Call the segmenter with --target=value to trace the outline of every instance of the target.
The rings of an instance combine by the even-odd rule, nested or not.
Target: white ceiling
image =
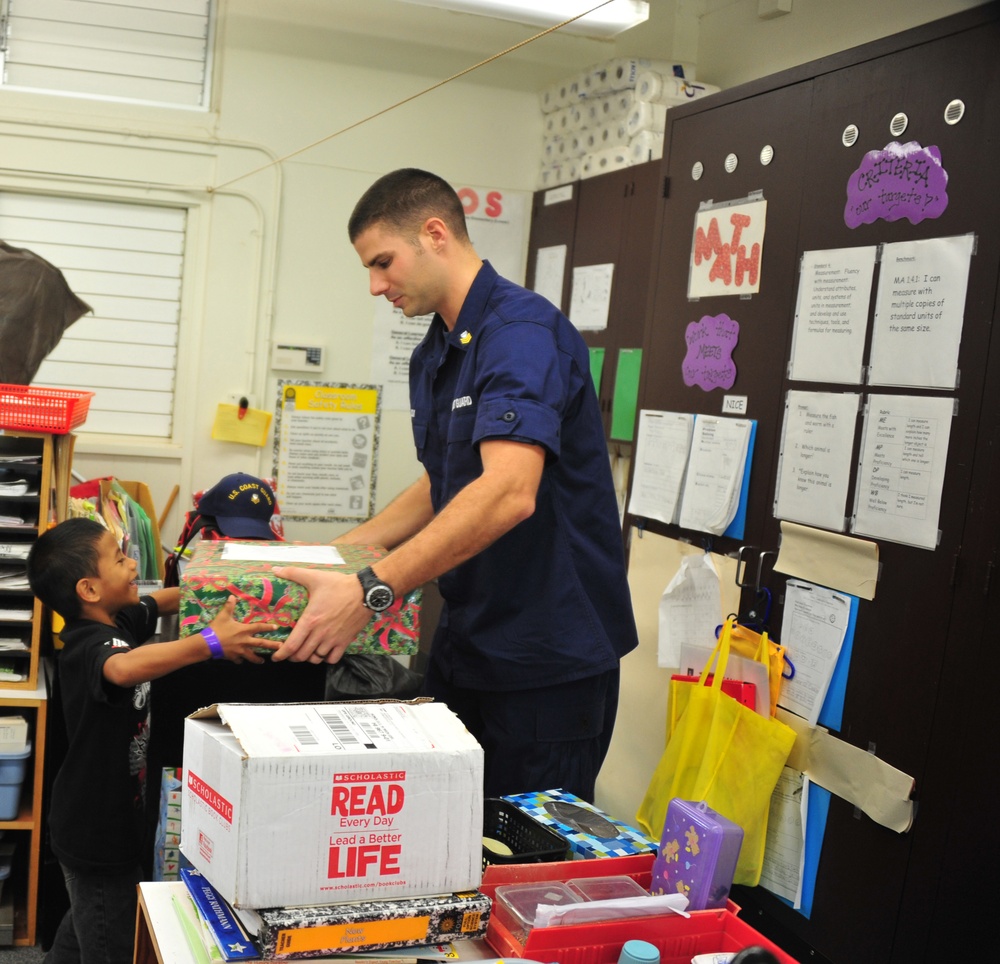
[[[226,5],[226,43],[259,47],[265,37],[269,48],[285,54],[415,73],[439,79],[450,77],[538,34],[537,29],[500,20],[425,7],[394,0],[230,0]],[[677,57],[674,49],[675,7],[684,0],[650,0],[650,21],[605,42],[557,32],[541,37],[467,75],[467,81],[536,92],[589,66],[621,55],[656,60],[691,59]],[[594,4],[580,0],[581,13]]]

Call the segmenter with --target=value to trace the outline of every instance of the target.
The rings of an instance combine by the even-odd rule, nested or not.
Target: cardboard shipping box
[[[231,594],[237,599],[233,617],[242,622],[271,621],[280,624],[279,630],[261,635],[268,639],[285,640],[309,601],[305,586],[276,576],[272,568],[285,565],[307,568],[324,568],[352,574],[385,556],[385,549],[373,546],[336,546],[306,543],[273,541],[203,540],[194,546],[191,557],[183,569],[180,586],[179,624],[181,636],[193,635],[209,624]],[[422,590],[418,588],[395,602],[392,606],[369,623],[349,646],[347,652],[410,655],[417,652],[419,644],[419,619]]]
[[[482,878],[483,750],[446,705],[432,702],[355,702],[308,704],[225,704],[198,711],[185,720],[181,852],[234,907],[282,907],[450,893],[477,889]]]

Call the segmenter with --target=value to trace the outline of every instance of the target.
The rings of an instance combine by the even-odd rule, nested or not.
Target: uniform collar
[[[445,333],[448,343],[463,350],[467,349],[472,342],[486,312],[486,308],[498,277],[497,272],[488,261],[484,260],[482,265],[474,280],[464,301],[454,328],[451,332]]]

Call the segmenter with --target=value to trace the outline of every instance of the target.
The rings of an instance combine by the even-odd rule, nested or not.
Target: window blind
[[[61,269],[71,289],[94,309],[70,326],[41,366],[33,382],[39,385],[95,391],[83,432],[168,438],[172,435],[177,348],[187,212],[184,208],[0,192],[0,237],[10,245],[28,249]]]
[[[207,109],[209,105],[209,71],[213,0],[0,0],[3,17],[2,32],[3,84],[8,87],[99,98]]]

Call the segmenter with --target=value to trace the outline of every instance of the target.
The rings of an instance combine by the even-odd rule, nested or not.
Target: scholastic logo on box
[[[212,840],[203,832],[199,830],[198,839],[198,843],[199,853],[207,862],[211,863],[214,849]]]
[[[231,803],[189,769],[187,773],[187,785],[190,791],[231,824],[233,819],[233,807]]]
[[[340,827],[347,828],[389,827],[393,825],[393,816],[401,811],[405,801],[403,782],[406,776],[405,771],[366,771],[351,773],[338,773],[333,776],[331,815],[340,817]]]
[[[336,773],[333,777],[331,815],[338,818],[340,829],[364,832],[331,836],[327,876],[332,879],[352,878],[385,877],[401,875],[400,861],[402,834],[392,831],[395,820],[405,804],[405,770]]]

